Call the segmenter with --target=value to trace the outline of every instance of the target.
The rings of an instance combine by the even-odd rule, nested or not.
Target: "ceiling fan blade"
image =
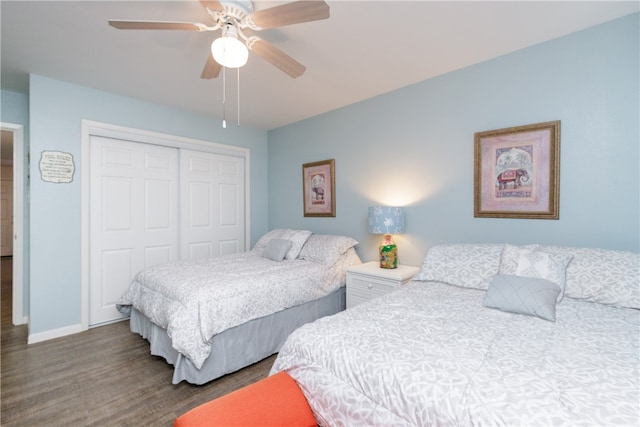
[[[329,18],[329,5],[324,1],[313,1],[302,0],[254,12],[252,18],[254,23],[262,29],[267,29],[300,23],[314,21]]]
[[[212,79],[218,77],[222,66],[214,60],[214,59],[211,52],[210,52],[201,75],[201,79]]]
[[[117,29],[132,30],[176,30],[199,31],[205,31],[209,28],[204,24],[188,22],[178,22],[156,21],[141,21],[119,20],[109,20],[109,25]]]
[[[205,7],[211,10],[220,11],[222,11],[223,7],[221,3],[219,1],[215,0],[200,0],[200,3]]]
[[[249,49],[269,62],[290,76],[296,78],[302,75],[305,71],[306,67],[295,60],[281,50],[266,41],[256,37],[248,43]]]

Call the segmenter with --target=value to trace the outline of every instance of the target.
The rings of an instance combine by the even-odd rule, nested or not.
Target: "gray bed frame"
[[[241,324],[214,336],[211,341],[211,352],[201,369],[197,369],[188,358],[174,349],[166,330],[154,324],[145,316],[134,308],[131,309],[130,324],[131,331],[139,334],[150,342],[151,355],[161,356],[174,367],[172,383],[177,384],[184,380],[190,383],[200,385],[255,363],[279,351],[289,334],[302,325],[323,317],[344,310],[346,306],[345,287],[343,286],[325,297],[286,309],[282,311]]]

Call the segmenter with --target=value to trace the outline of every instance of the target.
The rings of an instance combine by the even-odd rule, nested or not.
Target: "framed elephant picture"
[[[559,219],[559,187],[560,121],[547,122],[475,133],[474,160],[474,217],[499,218]]]
[[[334,159],[303,164],[302,168],[303,182],[303,208],[305,217],[336,217],[335,192],[335,158]]]

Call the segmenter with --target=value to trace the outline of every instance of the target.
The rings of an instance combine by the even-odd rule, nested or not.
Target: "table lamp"
[[[402,207],[373,206],[369,208],[369,233],[374,234],[384,234],[384,239],[379,246],[379,250],[380,268],[393,269],[397,268],[398,263],[397,248],[396,244],[391,240],[392,234],[403,233],[405,224],[404,215],[404,211]]]

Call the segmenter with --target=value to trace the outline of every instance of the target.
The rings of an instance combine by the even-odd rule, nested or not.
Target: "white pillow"
[[[501,259],[501,264],[499,270],[500,274],[505,274],[523,277],[544,279],[552,282],[558,285],[560,289],[556,302],[560,302],[563,299],[566,285],[566,271],[569,263],[573,257],[569,255],[556,253],[552,253],[535,249],[538,246],[519,247],[511,245],[505,245]]]
[[[252,250],[257,252],[260,256],[263,250],[270,240],[275,239],[282,239],[288,231],[287,229],[273,229],[262,236],[254,246]]]
[[[528,245],[518,246],[509,244],[505,244],[501,254],[499,270],[499,274],[515,275],[520,255],[520,251],[524,249],[533,250],[537,250],[541,247],[538,245]]]
[[[312,233],[313,232],[305,230],[283,229],[275,229],[268,232],[260,238],[258,242],[254,245],[253,250],[254,251],[261,255],[266,245],[273,239],[282,239],[291,241],[292,245],[285,257],[287,259],[292,260],[297,258],[305,242]]]
[[[300,253],[299,258],[305,260],[328,265],[334,264],[342,254],[359,243],[351,237],[336,235],[312,234],[307,240]]]
[[[640,309],[640,253],[634,252],[592,248],[578,248],[551,246],[544,246],[540,248],[546,252],[563,254],[574,256],[567,268],[565,295],[571,298],[615,306]]]
[[[426,254],[420,271],[412,280],[433,281],[438,281],[461,287],[486,290],[492,278],[498,271],[503,244],[445,244],[432,247]]]
[[[311,236],[312,232],[307,230],[289,230],[285,238],[291,241],[292,245],[290,249],[287,253],[285,258],[289,260],[293,260],[297,259],[300,253],[302,248],[309,237]]]

